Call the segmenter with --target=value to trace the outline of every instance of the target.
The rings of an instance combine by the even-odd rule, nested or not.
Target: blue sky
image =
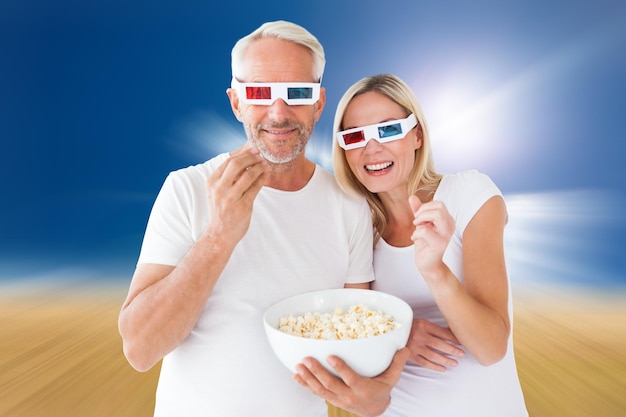
[[[328,60],[323,84],[328,89],[328,103],[309,148],[309,156],[328,168],[331,128],[335,105],[345,89],[360,77],[383,72],[395,73],[411,84],[422,103],[431,130],[437,167],[445,173],[474,167],[489,174],[511,200],[512,218],[508,241],[515,270],[539,276],[539,270],[574,280],[578,274],[595,273],[623,283],[626,177],[623,171],[623,115],[626,103],[626,5],[619,1],[442,1],[319,1],[302,4],[292,1],[238,3],[233,11],[206,1],[42,1],[4,0],[0,5],[0,248],[0,279],[72,275],[98,278],[131,276],[152,202],[169,171],[201,162],[222,151],[233,149],[243,142],[243,131],[231,113],[225,93],[230,81],[230,50],[237,40],[267,20],[286,19],[306,26],[324,45]]]

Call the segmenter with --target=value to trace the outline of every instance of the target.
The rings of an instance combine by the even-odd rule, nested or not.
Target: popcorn
[[[339,340],[365,338],[387,333],[397,328],[398,324],[392,317],[379,311],[373,311],[361,304],[351,306],[346,313],[342,308],[338,308],[332,313],[308,312],[299,316],[288,315],[280,318],[278,329],[283,332],[293,335],[306,338],[329,340]]]

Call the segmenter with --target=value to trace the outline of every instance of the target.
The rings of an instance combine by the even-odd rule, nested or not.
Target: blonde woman
[[[375,235],[374,263],[375,279],[370,288],[400,296],[412,306],[415,317],[408,346],[412,352],[400,379],[391,392],[391,403],[384,416],[434,416],[519,417],[528,415],[517,375],[511,333],[512,324],[511,298],[503,248],[503,234],[508,214],[502,194],[489,177],[474,170],[444,176],[435,170],[426,120],[415,95],[407,84],[394,75],[379,75],[362,79],[348,89],[340,101],[335,115],[333,161],[335,174],[340,186],[350,193],[365,197],[371,209]]]

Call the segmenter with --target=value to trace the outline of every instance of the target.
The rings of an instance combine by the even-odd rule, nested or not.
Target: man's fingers
[[[241,185],[244,189],[242,193],[242,200],[247,200],[247,202],[252,202],[256,197],[259,192],[263,186],[265,182],[266,175],[265,166],[259,167],[254,167],[246,171],[242,176],[248,176],[249,178],[245,178],[241,181]]]
[[[250,152],[258,154],[259,150],[251,146],[250,142],[246,142],[245,144],[233,151],[229,152],[229,153],[231,157],[235,157],[242,154],[246,152]]]
[[[354,385],[355,382],[360,376],[353,371],[342,359],[336,356],[329,356],[327,359],[327,363],[333,368],[344,382],[348,386]]]
[[[242,177],[244,173],[256,167],[265,170],[264,160],[259,154],[250,152],[243,152],[235,156],[231,156],[223,165],[225,166],[221,176],[224,181],[230,185],[234,184]],[[256,175],[249,183],[256,179],[261,172],[262,171],[257,169]]]
[[[296,366],[296,373],[293,378],[315,394],[329,401],[335,401],[337,396],[336,392],[342,388],[340,385],[342,385],[341,381],[338,379],[327,370],[316,360],[312,358],[305,358],[302,363]]]
[[[405,347],[400,350],[396,352],[390,365],[386,371],[379,376],[391,385],[395,384],[399,378],[400,374],[411,354],[410,348]]]
[[[396,367],[401,369],[403,368],[411,353],[410,349],[408,347],[404,347],[396,353],[394,357],[390,366],[390,368],[396,368]]]

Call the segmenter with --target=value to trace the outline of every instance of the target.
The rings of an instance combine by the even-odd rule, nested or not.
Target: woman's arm
[[[433,202],[421,205],[412,196],[411,204],[416,214],[416,230],[412,237],[415,243],[416,253],[416,262],[451,330],[463,346],[473,354],[482,365],[490,365],[502,359],[506,352],[508,339],[510,332],[510,319],[508,313],[508,284],[504,253],[503,235],[507,217],[504,201],[499,195],[488,200],[478,211],[467,226],[463,235],[463,285],[458,280],[443,262],[442,257],[454,229],[454,222],[441,202]]]

